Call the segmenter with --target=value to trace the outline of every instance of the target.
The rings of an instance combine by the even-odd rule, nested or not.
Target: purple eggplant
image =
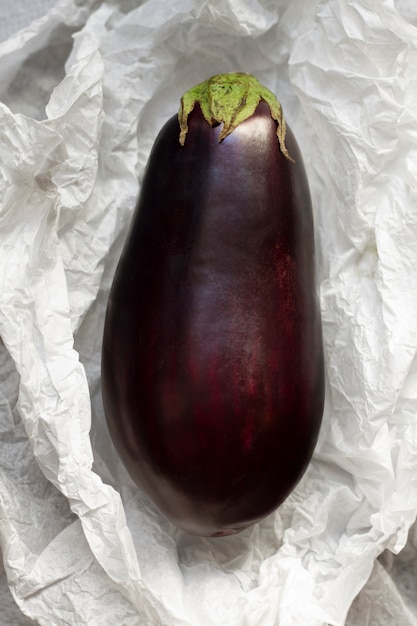
[[[221,536],[236,533],[274,511],[295,487],[311,460],[320,428],[324,398],[324,375],[321,319],[315,280],[314,232],[310,192],[299,148],[291,130],[287,128],[278,102],[273,94],[248,74],[217,75],[191,89],[182,97],[179,115],[169,119],[160,132],[151,151],[128,237],[112,283],[105,321],[102,356],[102,393],[109,431],[120,456],[133,479],[173,523],[187,532],[205,536]]]

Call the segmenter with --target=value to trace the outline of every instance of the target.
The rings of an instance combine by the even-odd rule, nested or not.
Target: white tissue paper
[[[41,625],[206,626],[340,626],[358,617],[358,625],[417,625],[417,618],[393,583],[390,573],[416,560],[417,542],[406,544],[417,513],[417,92],[414,87],[417,62],[417,17],[413,1],[394,4],[392,0],[162,0],[60,0],[41,18],[0,45],[0,516],[0,542],[8,585],[21,611]],[[211,75],[231,71],[251,72],[277,95],[303,152],[313,197],[327,376],[326,403],[322,430],[313,461],[298,487],[276,513],[240,534],[219,540],[189,536],[170,525],[130,480],[114,452],[106,427],[100,396],[100,351],[104,314],[111,281],[133,211],[150,148],[162,123],[177,111],[182,92]]]

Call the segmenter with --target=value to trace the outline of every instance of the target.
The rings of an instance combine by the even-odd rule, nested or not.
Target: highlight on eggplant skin
[[[152,148],[130,229],[109,296],[102,346],[102,395],[109,430],[118,453],[134,481],[175,525],[190,533],[205,536],[222,536],[238,532],[273,512],[288,497],[304,473],[312,457],[321,424],[324,398],[324,373],[321,322],[315,279],[313,216],[309,188],[299,148],[291,130],[271,116],[271,106],[263,96],[251,92],[257,81],[245,85],[245,74],[213,76],[208,99],[200,83],[197,95],[183,97],[179,115],[166,121]],[[227,121],[214,119],[211,107],[217,78],[227,86],[218,90],[220,99],[238,93],[238,105],[246,97],[254,111],[223,137],[219,137]],[[233,105],[223,100],[215,106],[233,121]],[[184,100],[189,110],[186,114],[186,132],[180,145],[179,136],[184,130]]]

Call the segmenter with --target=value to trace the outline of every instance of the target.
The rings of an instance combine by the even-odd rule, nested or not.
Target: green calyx
[[[199,104],[204,117],[211,126],[223,123],[223,127],[219,135],[219,143],[225,138],[242,122],[252,116],[261,100],[268,104],[271,112],[271,116],[277,123],[277,136],[281,151],[288,160],[293,161],[288,152],[285,144],[286,126],[281,105],[274,94],[264,86],[252,75],[243,73],[229,73],[216,75],[196,85],[186,92],[181,99],[181,104],[178,116],[180,127],[179,143],[184,145],[188,129],[188,117],[197,102]]]

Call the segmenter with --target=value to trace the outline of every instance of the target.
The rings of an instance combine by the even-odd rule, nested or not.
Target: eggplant
[[[148,160],[137,205],[109,295],[102,345],[102,395],[109,431],[116,448],[131,477],[173,524],[189,533],[204,536],[222,536],[236,533],[274,511],[290,494],[306,470],[315,448],[322,418],[324,395],[324,374],[321,320],[315,276],[314,230],[310,192],[299,147],[285,121],[277,98],[251,75],[238,73],[215,76],[189,90],[182,98],[179,113],[167,121],[157,137]]]

